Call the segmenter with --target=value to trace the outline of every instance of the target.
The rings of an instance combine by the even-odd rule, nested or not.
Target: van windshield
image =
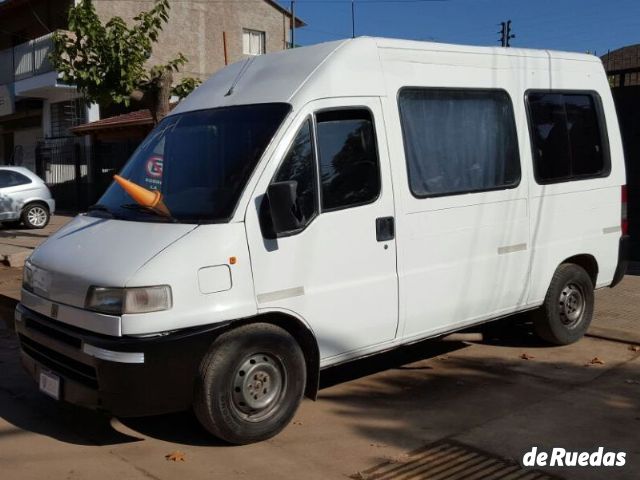
[[[172,115],[162,120],[137,149],[121,171],[120,176],[148,190],[160,192],[165,206],[170,213],[170,217],[164,217],[148,209],[140,208],[118,183],[112,183],[89,214],[102,217],[107,211],[115,218],[138,221],[165,222],[170,220],[185,223],[215,223],[228,222],[233,213],[241,193],[261,156],[290,109],[289,104],[273,103],[218,108]]]

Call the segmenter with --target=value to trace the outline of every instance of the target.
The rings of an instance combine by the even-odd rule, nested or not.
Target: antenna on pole
[[[351,3],[352,23],[352,38],[355,38],[355,0],[352,0]]]

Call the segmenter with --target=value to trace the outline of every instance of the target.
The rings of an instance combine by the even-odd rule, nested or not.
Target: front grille
[[[32,358],[44,366],[70,379],[94,389],[98,388],[97,376],[95,368],[68,357],[45,346],[23,335],[19,335],[19,337],[23,351]]]
[[[81,348],[82,342],[79,338],[69,335],[57,329],[51,327],[27,317],[25,323],[26,327],[39,332],[49,337],[73,347],[79,349]]]

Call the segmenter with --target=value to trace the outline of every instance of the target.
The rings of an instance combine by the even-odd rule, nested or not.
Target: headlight
[[[166,285],[161,286],[124,288],[96,287],[91,287],[88,293],[86,303],[86,308],[97,312],[114,315],[145,313],[167,310],[172,307],[172,301],[171,288]]]
[[[31,263],[28,259],[24,265],[23,272],[22,287],[26,290],[33,292],[33,268]]]

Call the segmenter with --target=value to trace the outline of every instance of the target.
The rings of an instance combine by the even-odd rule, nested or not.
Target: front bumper
[[[165,335],[144,338],[124,337],[112,337],[92,333],[48,318],[19,304],[16,309],[16,329],[20,342],[22,364],[37,382],[41,371],[51,371],[61,378],[60,399],[80,406],[107,411],[117,416],[137,416],[158,414],[187,409],[192,405],[194,385],[200,362],[215,338],[230,322],[180,330]]]

